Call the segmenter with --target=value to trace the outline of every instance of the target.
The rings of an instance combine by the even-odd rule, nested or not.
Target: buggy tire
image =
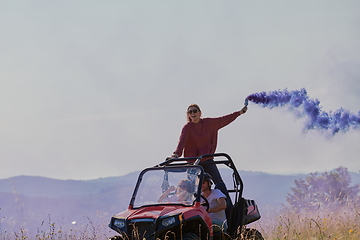
[[[123,240],[123,238],[119,236],[116,236],[109,238],[109,240]]]
[[[199,236],[197,234],[193,233],[186,233],[184,234],[182,239],[185,240],[201,240]]]
[[[263,236],[262,235],[258,230],[252,228],[248,228],[241,232],[240,239],[243,240],[264,240]]]

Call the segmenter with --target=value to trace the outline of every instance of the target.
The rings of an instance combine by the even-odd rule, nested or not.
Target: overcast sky
[[[306,88],[310,97],[319,99],[324,111],[334,111],[342,107],[358,113],[360,108],[360,1],[311,0],[297,1],[264,0],[256,1],[129,1],[37,1],[0,1],[0,157],[1,161],[0,178],[22,175],[42,176],[63,179],[89,179],[122,175],[160,163],[175,150],[182,126],[186,123],[185,110],[190,103],[199,103],[204,117],[217,117],[241,109],[246,96],[252,93],[282,89],[296,90]],[[285,174],[329,171],[341,165],[357,173],[360,169],[360,129],[352,129],[329,138],[317,130],[303,132],[305,119],[296,119],[294,115],[282,108],[266,109],[250,102],[248,112],[219,132],[218,152],[225,152],[231,155],[239,169]]]

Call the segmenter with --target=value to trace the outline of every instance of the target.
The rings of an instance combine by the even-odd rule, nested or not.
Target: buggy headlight
[[[116,219],[113,224],[114,224],[115,227],[119,228],[123,228],[125,225],[125,221],[121,219]]]
[[[172,225],[174,223],[175,223],[176,220],[175,217],[171,217],[167,218],[162,221],[162,225],[165,227]]]

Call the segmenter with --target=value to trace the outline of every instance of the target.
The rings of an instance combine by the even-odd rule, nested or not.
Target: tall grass
[[[31,239],[42,240],[58,240],[93,239],[107,239],[114,235],[114,233],[107,225],[110,219],[95,218],[95,222],[88,217],[84,216],[81,220],[77,222],[73,221],[73,222],[69,224],[61,220],[57,222],[52,220],[50,214],[47,219],[42,221],[39,225],[36,230],[34,229],[21,228],[19,229],[9,228],[9,230],[3,230],[0,234],[0,240],[21,240],[26,239],[33,240]]]
[[[284,239],[295,240],[299,239],[310,240],[335,239],[357,240],[360,239],[360,207],[352,203],[335,209],[331,208],[320,208],[314,211],[308,211],[305,209],[299,212],[292,211],[291,209],[282,209],[279,211],[267,211],[262,220],[257,223],[255,223],[253,227],[258,228],[262,233],[265,239],[269,239],[277,240]]]

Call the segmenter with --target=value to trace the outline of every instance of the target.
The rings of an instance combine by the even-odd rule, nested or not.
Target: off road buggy
[[[258,220],[260,216],[257,206],[254,200],[245,199],[242,197],[243,189],[243,182],[230,156],[224,153],[218,153],[214,154],[204,155],[197,158],[183,158],[169,159],[154,167],[143,170],[140,174],[134,191],[127,210],[112,216],[109,227],[117,232],[119,235],[112,237],[111,240],[119,239],[138,240],[161,240],[165,239],[174,240],[221,239],[219,240],[246,239],[262,240],[263,238],[259,231],[255,229],[246,228],[246,225]],[[228,229],[226,232],[221,230],[214,232],[211,219],[207,212],[208,204],[205,199],[201,194],[201,187],[204,175],[204,170],[200,163],[201,159],[210,157],[215,159],[212,164],[222,164],[232,169],[233,187],[231,189],[227,185],[231,200],[231,204],[227,204],[227,219]],[[189,198],[180,202],[174,198],[169,198],[166,202],[159,201],[159,197],[172,186],[177,186],[178,182],[185,179],[190,183]],[[221,225],[216,229],[223,229]]]

